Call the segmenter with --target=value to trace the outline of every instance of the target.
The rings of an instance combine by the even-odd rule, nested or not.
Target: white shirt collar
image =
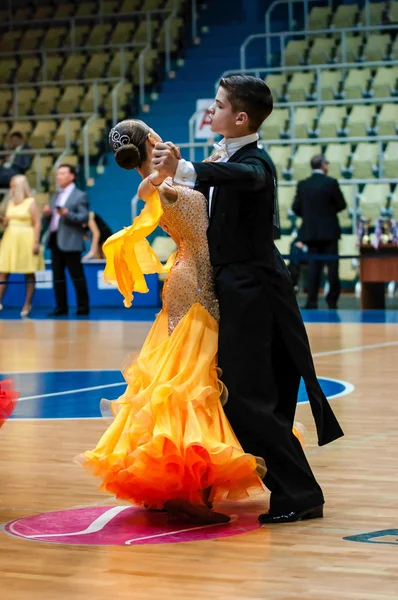
[[[60,194],[65,195],[65,196],[70,194],[75,188],[75,184],[73,181],[72,183],[65,187],[66,188],[61,188],[59,191]]]
[[[237,138],[224,138],[218,143],[214,144],[215,149],[221,149],[227,152],[228,156],[231,156],[240,149],[248,144],[258,141],[259,137],[258,133],[255,133],[245,136]]]
[[[320,174],[324,175],[325,174],[323,170],[321,169],[313,169],[312,172],[314,174]]]

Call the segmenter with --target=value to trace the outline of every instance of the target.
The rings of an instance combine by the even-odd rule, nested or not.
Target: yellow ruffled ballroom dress
[[[152,193],[141,213],[130,227],[111,236],[103,247],[106,258],[105,280],[118,286],[127,307],[131,305],[134,292],[147,292],[144,274],[170,271],[163,290],[163,307],[156,319],[138,357],[123,373],[128,387],[120,398],[109,403],[114,419],[95,449],[83,454],[83,465],[102,479],[101,489],[136,504],[159,508],[168,500],[179,499],[196,504],[203,504],[203,490],[211,488],[210,500],[239,499],[264,489],[258,474],[266,468],[252,456],[245,454],[234,434],[222,408],[222,399],[226,394],[217,369],[218,324],[219,310],[214,290],[206,234],[208,222],[206,201],[200,192],[177,186],[178,198],[173,204],[161,202],[157,190]],[[145,238],[159,225],[175,240],[178,249],[165,266],[161,264]]]

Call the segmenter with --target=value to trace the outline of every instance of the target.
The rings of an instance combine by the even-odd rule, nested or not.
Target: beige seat
[[[89,151],[90,156],[96,156],[99,151],[99,143],[103,140],[106,127],[106,120],[101,118],[102,119],[97,119],[89,125],[88,129]],[[84,145],[83,144],[83,129],[80,138],[80,151],[83,152]]]
[[[297,66],[303,63],[305,54],[308,44],[308,40],[299,40],[291,39],[285,48],[284,57],[285,55],[285,66]]]
[[[78,4],[78,7],[76,11],[75,16],[79,17],[88,16],[95,14],[97,11],[97,7],[95,2],[83,2]]]
[[[164,0],[144,0],[141,10],[143,11],[156,10],[162,7],[163,1]]]
[[[396,185],[394,192],[391,194],[391,198],[389,207],[391,211],[392,215],[392,217],[396,220],[398,220],[398,190]]]
[[[126,83],[119,87],[117,93],[118,105],[118,115],[117,115],[119,119],[125,117],[125,110],[128,103],[132,94],[132,88],[130,83]],[[110,118],[112,115],[113,106],[112,105],[112,92],[111,90],[105,100],[105,109],[107,117]]]
[[[47,192],[39,192],[41,193],[36,193],[35,196],[36,201],[39,207],[42,208],[46,205],[49,204],[50,198],[50,194]]]
[[[371,216],[370,212],[373,210],[374,214],[378,208],[378,217],[383,209],[387,208],[388,201],[391,193],[390,190],[390,185],[387,183],[367,183],[365,186],[360,197],[359,207],[363,216]]]
[[[350,144],[346,143],[330,143],[327,147],[325,155],[329,163],[329,175],[337,179],[340,179],[342,175],[342,170],[347,166],[348,158],[351,153],[351,148]]]
[[[113,27],[109,24],[99,24],[101,25],[96,25],[92,28],[87,40],[86,43],[87,46],[91,46],[102,45],[106,43],[108,39],[110,33]]]
[[[20,65],[15,75],[15,81],[21,83],[33,81],[37,79],[38,72],[40,68],[40,58],[36,56],[31,57],[29,56],[24,56]]]
[[[361,51],[363,44],[363,39],[362,35],[356,36],[351,36],[347,35],[345,39],[345,60],[344,58],[343,45],[343,41],[341,40],[337,48],[336,52],[336,56],[337,62],[342,63],[344,62],[349,63],[355,62],[357,58],[361,55]]]
[[[377,122],[378,134],[383,136],[396,135],[397,131],[398,115],[398,104],[391,104],[387,103],[382,105],[380,113],[379,113]]]
[[[350,69],[347,77],[344,82],[344,89],[345,95],[347,99],[357,99],[362,98],[363,93],[367,88],[367,84],[371,77],[371,71],[368,67],[363,69]]]
[[[61,92],[61,86],[54,86],[52,87],[41,87],[40,90],[39,95],[35,103],[35,113],[41,115],[47,115],[51,113],[55,108],[57,102],[58,102]]]
[[[345,5],[340,4],[334,14],[332,18],[331,25],[335,27],[333,28],[340,29],[351,27],[355,24],[355,20],[358,10],[357,4]]]
[[[65,27],[50,27],[47,31],[42,42],[41,41],[41,46],[46,49],[52,49],[59,48],[63,47],[69,30]]]
[[[156,22],[152,18],[150,21],[150,28],[151,36],[150,41],[148,37],[148,33],[147,23],[145,19],[141,19],[141,20],[137,28],[134,30],[132,38],[135,43],[140,43],[142,44],[152,42],[154,41],[155,30],[157,26]],[[164,45],[165,35],[163,29],[163,40],[162,38],[163,43],[158,45],[160,49],[164,49]]]
[[[3,83],[7,83],[10,79],[13,74],[16,70],[18,66],[17,61],[14,59],[7,59],[9,58],[0,60],[0,78]]]
[[[22,34],[22,30],[5,31],[4,29],[1,33],[0,48],[0,52],[10,52],[14,50],[19,46],[19,42],[21,38]]]
[[[278,185],[278,197],[279,213],[281,229],[291,229],[292,223],[291,219],[289,217],[292,213],[292,207],[293,203],[296,193],[296,185]]]
[[[86,56],[82,54],[71,54],[62,69],[62,79],[67,80],[72,80],[79,79],[82,72],[85,64],[87,60]]]
[[[375,105],[367,106],[369,105],[355,105],[352,109],[349,115],[347,125],[348,131],[348,135],[354,137],[364,137],[368,134],[368,130],[371,126],[375,115]]]
[[[9,131],[9,123],[5,121],[0,121],[0,144],[4,145],[7,139]],[[4,157],[2,157],[2,160],[4,160]]]
[[[53,5],[48,4],[46,5],[38,5],[35,10],[33,17],[34,21],[37,21],[49,19],[53,16],[54,9]]]
[[[179,18],[175,18],[171,23],[170,32],[170,43],[171,51],[174,52],[178,50],[178,42],[180,34],[183,30],[184,24],[183,20]],[[159,42],[159,48],[161,52],[165,49],[166,29],[165,23],[156,36]]]
[[[87,64],[84,69],[84,79],[94,79],[104,77],[106,73],[107,68],[107,64],[109,60],[109,54],[100,52],[92,54],[91,58]]]
[[[154,74],[155,65],[158,59],[158,51],[155,49],[150,49],[145,55],[144,61],[145,71],[145,80],[144,78],[145,85],[152,85],[154,78]],[[132,70],[135,83],[139,83],[139,63],[140,62],[136,61]]]
[[[330,138],[337,137],[339,129],[342,127],[343,120],[346,115],[346,108],[343,106],[326,106],[320,116],[318,125],[319,135],[320,138]]]
[[[83,100],[81,104],[81,108],[83,112],[96,112],[100,107],[104,105],[106,96],[108,95],[109,89],[108,84],[97,84],[97,94],[98,104],[96,108],[94,103],[95,93],[95,86],[91,85],[85,95]]]
[[[25,121],[17,121],[13,122],[11,129],[11,131],[18,131],[22,133],[26,139],[30,139],[29,138],[33,129],[33,125],[31,121],[23,120]]]
[[[44,30],[40,29],[27,29],[24,34],[18,45],[20,50],[33,50],[38,49],[40,42],[44,35]]]
[[[119,22],[113,31],[110,42],[113,44],[125,44],[133,42],[133,24],[130,22]]]
[[[265,79],[266,83],[270,88],[275,102],[285,93],[286,87],[286,75],[282,74],[269,74]]]
[[[0,89],[0,114],[3,115],[8,114],[9,111],[11,107],[11,104],[13,100],[13,92],[9,89]]]
[[[328,5],[324,7],[313,7],[310,13],[308,23],[308,29],[312,30],[327,29],[332,10]]]
[[[398,171],[398,142],[392,141],[387,144],[387,146],[383,158],[383,176],[387,178],[396,178]]]
[[[288,97],[289,101],[294,102],[302,102],[306,100],[306,96],[310,93],[312,85],[314,81],[314,75],[313,71],[308,73],[294,73],[288,87]]]
[[[140,8],[142,0],[124,0],[118,11],[119,14],[126,13],[132,13],[132,12],[140,10]]]
[[[395,60],[398,58],[398,37],[397,35],[393,44],[391,52],[391,58]]]
[[[383,13],[386,7],[386,2],[369,2],[369,25],[374,26],[381,25],[382,21]],[[365,6],[361,12],[360,19],[360,23],[365,27],[367,23],[366,17],[367,11]]]
[[[358,252],[358,237],[356,233],[350,234],[343,234],[339,242],[339,253],[343,256],[355,256]],[[341,280],[344,281],[354,282],[358,277],[358,268],[355,261],[352,259],[341,259],[339,262],[339,275]]]
[[[84,95],[84,86],[77,86],[71,85],[66,87],[58,103],[58,109],[59,113],[67,114],[77,112],[80,110],[80,105]]]
[[[287,169],[289,160],[292,154],[292,146],[285,144],[287,145],[279,145],[271,146],[267,149],[275,165],[276,170],[279,181],[283,179],[284,173],[284,169]]]
[[[291,134],[293,138],[307,138],[310,131],[315,129],[316,121],[318,112],[316,107],[297,107],[293,112],[293,121],[291,124]]]
[[[56,121],[39,120],[34,129],[30,138],[29,142],[33,149],[41,149],[46,147],[51,141],[55,130],[57,126]]]
[[[364,48],[363,56],[366,61],[383,61],[386,55],[387,49],[390,42],[390,36],[387,34],[379,34],[373,33],[369,35],[369,36]]]
[[[376,143],[361,142],[357,146],[352,158],[353,176],[356,179],[369,179],[374,177],[374,173],[379,161],[379,145]]]
[[[103,14],[110,14],[115,13],[118,8],[119,2],[119,0],[103,0],[102,4],[103,6]]]
[[[272,140],[279,139],[282,132],[286,130],[290,118],[289,109],[281,108],[276,108],[261,126],[260,132],[262,139],[268,140]]]
[[[51,171],[53,163],[53,155],[35,155],[30,168],[27,174],[30,184],[35,188],[41,188],[43,183],[45,182],[49,175]]]
[[[314,42],[309,52],[308,60],[309,64],[327,64],[331,59],[333,54],[333,50],[335,46],[335,39],[331,38],[327,38],[320,36],[315,38]]]
[[[352,230],[353,223],[351,215],[349,210],[347,206],[344,210],[338,213],[338,217],[340,226],[343,230]]]
[[[333,100],[338,92],[340,84],[342,80],[342,74],[341,70],[337,70],[327,71],[322,70],[320,74],[320,81],[321,99],[325,101],[326,100]]]
[[[81,121],[78,119],[64,119],[59,126],[55,134],[53,141],[53,145],[57,148],[65,148],[75,143],[79,137],[81,131],[82,125]]]
[[[296,152],[293,157],[293,161],[292,165],[293,169],[293,179],[298,181],[303,179],[309,177],[311,173],[311,168],[310,163],[311,159],[314,155],[321,154],[321,146],[318,144],[309,145],[311,144],[302,144],[298,146],[298,147]]]
[[[79,48],[89,45],[86,39],[91,29],[88,25],[77,25],[74,30],[70,28],[67,34],[66,40],[64,45],[67,45],[72,47]]]
[[[47,58],[46,65],[45,63],[46,75],[45,80],[49,81],[53,81],[57,79],[61,68],[64,61],[64,56],[54,55],[48,55]]]
[[[358,184],[346,183],[340,183],[340,189],[345,199],[348,209],[355,210],[355,200],[358,195]]]
[[[54,15],[53,14],[54,19],[57,18],[59,19],[72,16],[74,12],[74,5],[71,3],[67,3],[63,2],[61,3],[57,3],[56,8]]]
[[[115,52],[112,57],[107,69],[107,77],[119,77],[131,72],[132,66],[136,60],[138,56],[138,50],[133,51],[124,51],[124,71],[122,70],[121,55],[121,51]]]
[[[34,104],[37,94],[35,87],[28,87],[26,88],[22,87],[18,88],[17,99],[18,113],[20,116],[28,114],[31,110]]]
[[[398,84],[398,66],[390,68],[386,67],[379,67],[373,80],[372,85],[373,94],[374,98],[385,98],[389,97],[392,93],[392,91],[396,89]]]

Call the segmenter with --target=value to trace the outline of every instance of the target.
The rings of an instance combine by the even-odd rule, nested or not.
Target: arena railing
[[[312,36],[324,36],[332,34],[340,34],[342,53],[342,61],[346,63],[346,40],[347,36],[353,33],[362,33],[364,34],[373,32],[378,33],[388,32],[398,30],[398,25],[384,25],[382,26],[371,26],[361,27],[339,28],[315,30],[289,31],[271,33],[257,34],[250,35],[242,44],[240,50],[240,65],[241,69],[246,69],[246,57],[247,47],[255,40],[263,39],[266,44],[266,59],[268,64],[271,64],[272,57],[271,54],[271,39],[279,39],[281,62],[281,66],[285,66],[285,41],[289,38]],[[313,65],[301,65],[301,69],[307,69]],[[336,64],[330,63],[328,68],[333,68]],[[361,62],[356,65],[362,65],[365,63]]]
[[[310,5],[315,3],[320,4],[320,0],[274,0],[274,2],[270,5],[265,14],[265,33],[271,33],[271,19],[272,13],[276,7],[286,5],[288,12],[288,17],[289,29],[293,30],[295,24],[293,16],[293,4],[303,4],[304,28],[308,30],[310,12],[309,11]],[[362,3],[365,9],[365,25],[370,27],[370,5],[373,3],[369,0],[366,0]],[[326,0],[322,4],[331,7],[333,6],[333,0]]]

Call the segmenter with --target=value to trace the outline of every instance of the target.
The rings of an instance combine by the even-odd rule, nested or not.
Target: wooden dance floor
[[[317,448],[313,421],[302,390],[296,418],[306,427],[306,452],[326,496],[325,518],[296,524],[259,527],[255,516],[267,509],[267,495],[260,501],[218,507],[234,516],[231,525],[205,527],[167,525],[165,516],[124,505],[97,490],[98,482],[73,462],[75,456],[94,446],[107,424],[97,416],[100,398],[116,398],[124,389],[119,369],[129,352],[133,357],[142,344],[151,323],[94,320],[88,321],[0,320],[0,378],[13,373],[22,394],[14,416],[0,431],[0,594],[1,600],[224,600],[398,600],[398,403],[397,378],[398,356],[398,323],[362,322],[360,315],[338,321],[307,324],[319,378],[346,433],[344,438],[325,447]]]

